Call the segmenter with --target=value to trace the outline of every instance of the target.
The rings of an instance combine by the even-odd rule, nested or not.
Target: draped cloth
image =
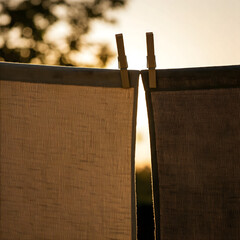
[[[68,67],[54,67],[7,63],[0,63],[0,141],[1,145],[0,170],[0,238],[5,240],[28,239],[60,240],[87,239],[136,239],[134,165],[136,114],[138,83],[138,71],[129,71],[131,87],[127,89],[121,88],[121,76],[119,70],[87,69]]]
[[[148,88],[148,71],[142,71],[142,75],[146,94],[149,119],[152,157],[152,165],[156,234],[156,239],[167,240],[240,240],[240,104],[240,66],[227,66],[225,67],[218,67],[166,70],[157,70],[157,89]]]

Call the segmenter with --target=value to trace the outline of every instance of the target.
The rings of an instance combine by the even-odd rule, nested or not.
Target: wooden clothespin
[[[130,85],[128,73],[127,69],[128,67],[127,59],[125,53],[123,38],[123,35],[121,34],[116,34],[116,40],[118,52],[118,57],[119,67],[121,71],[122,87],[125,88],[130,88]]]
[[[156,69],[156,63],[154,51],[154,43],[153,34],[152,32],[148,32],[146,33],[147,49],[147,66],[149,70],[149,88],[156,88],[156,72],[155,67]]]

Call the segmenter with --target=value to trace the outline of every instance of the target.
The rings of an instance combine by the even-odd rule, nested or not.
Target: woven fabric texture
[[[60,240],[97,239],[136,239],[134,230],[135,218],[133,170],[134,166],[133,155],[134,121],[136,113],[136,88],[125,89],[117,88],[79,86],[60,84],[46,84],[14,81],[0,80],[1,133],[0,184],[0,238],[5,240],[28,239]]]
[[[153,174],[154,184],[156,232],[157,239],[166,240],[235,240],[240,239],[240,123],[240,67],[222,67],[205,69],[165,70],[157,72],[158,89],[149,89],[147,72],[143,72],[143,76],[146,92],[149,115],[151,138]],[[214,80],[220,83],[214,85]],[[220,74],[221,70],[224,74]]]

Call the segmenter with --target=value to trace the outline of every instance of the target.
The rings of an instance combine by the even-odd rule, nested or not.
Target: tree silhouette
[[[136,181],[137,203],[137,213],[138,235],[138,240],[146,240],[144,239],[153,240],[154,238],[154,227],[152,199],[151,177],[151,168],[147,167],[143,169],[137,169],[136,174]]]
[[[98,19],[113,24],[117,21],[109,18],[107,13],[112,10],[120,8],[125,5],[127,0],[88,0],[84,1],[78,0],[11,0],[0,0],[0,60],[16,62],[27,62],[47,64],[73,65],[84,66],[92,66],[76,60],[76,56],[85,49],[93,49],[91,54],[98,62],[92,65],[100,67],[104,67],[114,55],[106,43],[91,43],[86,40],[86,36],[90,30],[90,25],[92,21]]]

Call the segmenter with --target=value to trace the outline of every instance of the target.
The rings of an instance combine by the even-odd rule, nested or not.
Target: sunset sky
[[[240,64],[240,0],[134,0],[127,0],[127,5],[123,8],[109,12],[109,17],[113,17],[117,20],[117,24],[109,24],[105,22],[97,20],[92,22],[90,34],[86,34],[87,42],[100,43],[108,43],[113,52],[117,52],[116,45],[115,34],[119,33],[123,33],[126,53],[128,61],[129,69],[146,69],[146,32],[153,32],[154,34],[157,68],[177,68],[228,65],[233,65]],[[137,125],[136,162],[139,167],[150,163],[150,146],[148,132],[148,123],[145,99],[143,87],[140,80]],[[86,54],[80,52],[81,57],[85,57],[86,62],[92,60],[93,55],[87,47]],[[114,60],[106,67],[115,69],[119,67],[116,56]],[[65,34],[66,29],[63,25],[59,25],[61,31]]]
[[[157,68],[180,68],[189,67],[212,66],[240,64],[240,0],[169,0],[165,1],[161,0],[129,0],[127,6],[123,9],[111,13],[111,15],[117,18],[119,24],[113,25],[107,25],[97,21],[93,25],[93,31],[90,38],[95,39],[97,38],[105,41],[112,45],[112,49],[116,50],[115,37],[115,33],[123,33],[126,53],[128,59],[129,69],[146,69],[146,44],[145,33],[150,31],[154,33]],[[138,134],[138,138],[136,154],[136,161],[138,166],[145,164],[149,164],[150,158],[146,108],[143,88],[140,83],[139,103],[137,128]],[[117,59],[108,66],[110,68],[118,68]]]

